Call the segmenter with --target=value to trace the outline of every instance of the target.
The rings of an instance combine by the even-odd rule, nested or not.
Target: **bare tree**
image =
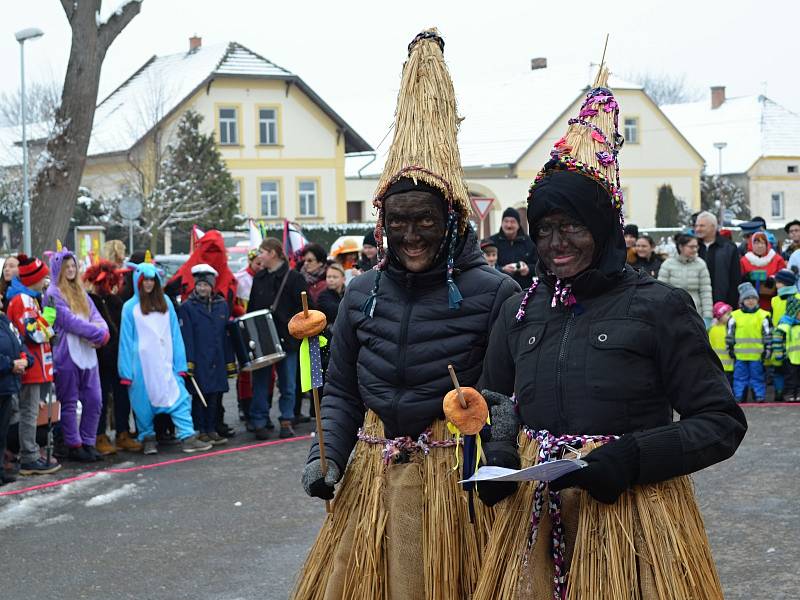
[[[54,121],[56,113],[61,101],[61,90],[58,84],[53,80],[44,82],[34,82],[26,86],[26,114],[28,123],[44,122],[49,124]],[[0,125],[5,126],[13,126],[22,125],[20,89],[13,92],[3,92],[0,96]]]
[[[142,0],[129,0],[121,6],[103,23],[99,18],[102,0],[60,0],[72,31],[71,49],[62,93],[61,104],[57,112],[54,129],[48,141],[42,164],[34,188],[36,201],[32,206],[32,250],[39,254],[56,239],[66,235],[78,195],[78,190],[85,165],[97,100],[101,67],[108,48],[119,34],[140,11]]]
[[[703,97],[700,91],[688,85],[684,74],[679,75],[666,73],[640,72],[626,76],[626,78],[643,86],[645,93],[658,105],[682,103],[697,101]]]

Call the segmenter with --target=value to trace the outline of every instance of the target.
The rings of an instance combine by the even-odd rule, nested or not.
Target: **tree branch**
[[[121,10],[118,9],[99,29],[98,34],[98,42],[99,50],[104,54],[113,41],[134,17],[140,13],[142,0],[128,0]]]

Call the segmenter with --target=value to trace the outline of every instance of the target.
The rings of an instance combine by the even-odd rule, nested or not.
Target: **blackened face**
[[[588,228],[577,220],[562,212],[555,212],[545,217],[537,223],[532,232],[535,237],[540,259],[548,270],[561,279],[574,277],[590,267],[593,260],[595,248],[594,240]]]
[[[385,228],[387,232],[388,243],[405,269],[411,272],[424,272],[432,266],[446,232],[445,215],[443,201],[432,193],[420,191],[412,191],[392,195],[385,201]]]

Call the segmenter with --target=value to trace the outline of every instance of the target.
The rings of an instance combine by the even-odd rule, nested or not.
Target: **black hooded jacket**
[[[639,446],[639,483],[655,482],[693,472],[732,456],[748,427],[743,412],[735,402],[718,358],[712,349],[703,323],[687,293],[624,265],[625,251],[621,230],[606,197],[590,198],[597,191],[586,187],[584,177],[574,174],[581,189],[569,189],[572,182],[563,182],[564,188],[545,192],[532,203],[536,210],[528,210],[533,223],[556,208],[569,213],[588,225],[600,250],[593,267],[578,276],[573,283],[577,305],[551,307],[554,278],[539,271],[542,282],[529,300],[522,322],[515,320],[523,294],[507,300],[495,324],[488,347],[481,386],[507,395],[516,394],[522,422],[535,430],[545,429],[554,434],[633,434]],[[498,450],[511,456],[517,452],[512,444]],[[600,220],[605,210],[606,230]],[[673,410],[681,417],[673,423]]]
[[[470,232],[455,260],[455,281],[464,299],[459,310],[449,308],[444,264],[440,264],[425,273],[411,273],[391,263],[382,276],[372,319],[362,309],[373,288],[377,271],[370,271],[357,277],[348,286],[335,322],[331,358],[322,401],[322,417],[327,456],[343,470],[353,448],[367,408],[375,411],[384,423],[386,437],[410,436],[414,439],[436,419],[443,416],[442,399],[452,386],[446,365],[452,364],[463,386],[474,386],[479,378],[491,327],[504,301],[521,289],[511,278],[489,267],[481,255],[474,233]],[[316,441],[310,450],[309,461],[319,458]]]

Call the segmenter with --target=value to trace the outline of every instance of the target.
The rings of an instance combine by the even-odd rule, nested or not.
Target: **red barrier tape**
[[[100,471],[91,472],[72,477],[14,490],[0,492],[0,497],[18,495],[38,490],[56,487],[90,478],[103,473],[123,474],[151,469],[181,463],[254,449],[258,448],[311,439],[311,434],[284,439],[262,442],[249,445],[206,452],[190,456],[153,463],[124,468],[117,468],[113,467]]]

